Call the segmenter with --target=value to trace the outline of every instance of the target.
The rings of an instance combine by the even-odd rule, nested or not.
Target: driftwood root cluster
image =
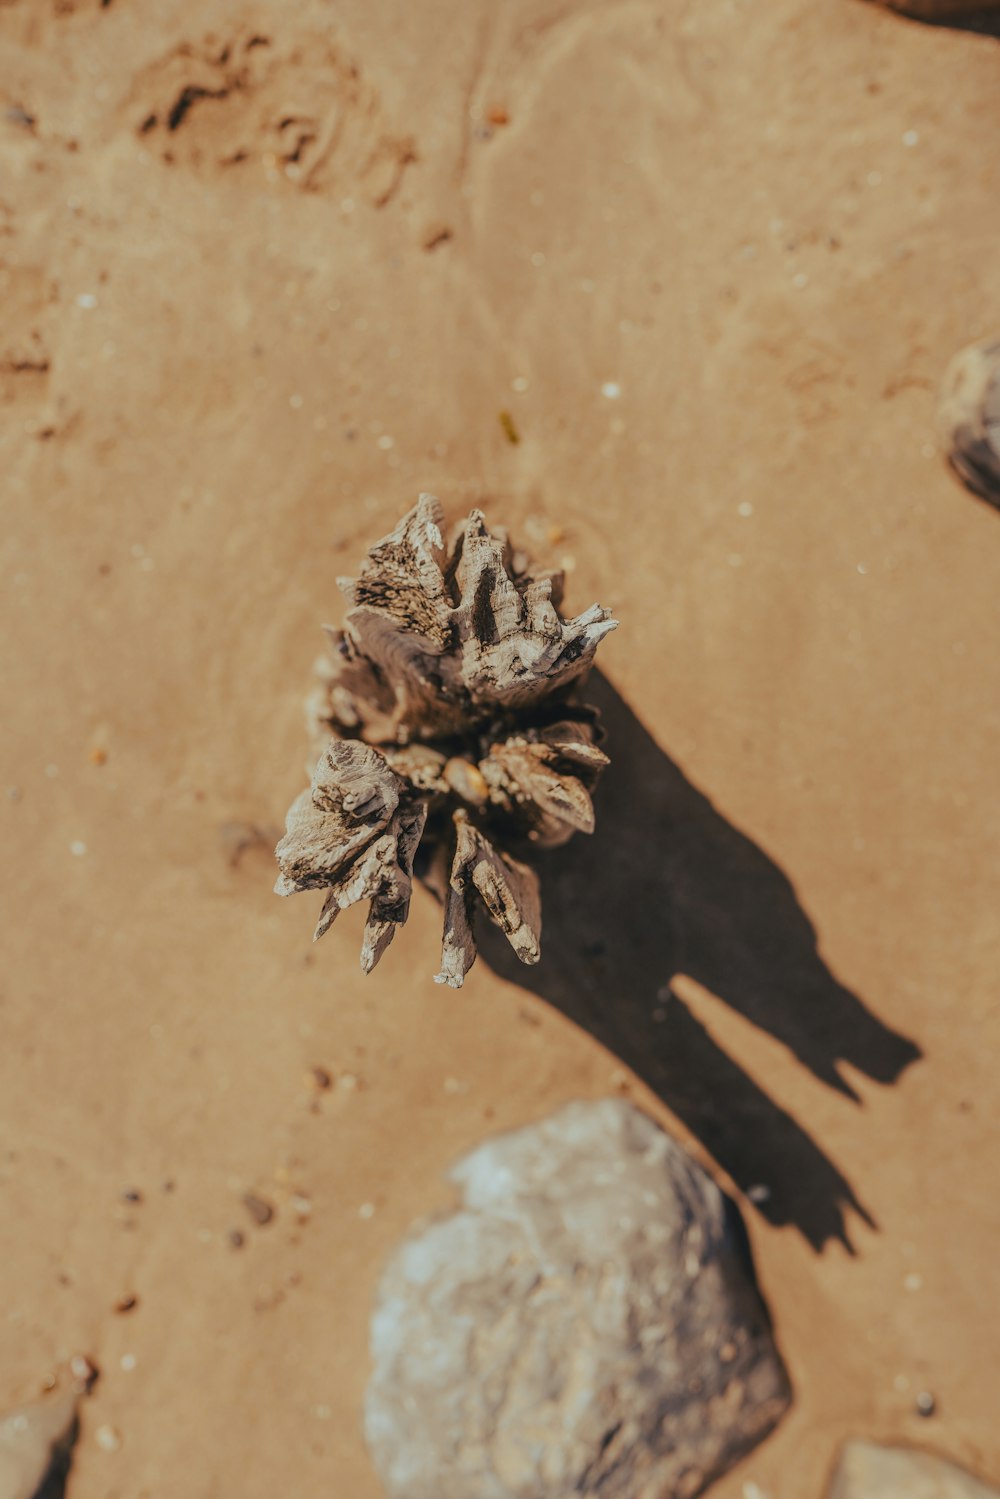
[[[327,628],[332,649],[309,709],[319,755],[310,787],[293,803],[276,854],[281,872],[275,888],[282,895],[319,888],[327,893],[314,936],[324,935],[341,911],[363,899],[370,901],[360,961],[371,972],[406,918],[415,875],[444,903],[444,934],[439,981],[459,988],[476,955],[472,913],[480,903],[524,963],[538,961],[541,924],[538,878],[526,858],[534,847],[557,847],[578,831],[593,831],[592,789],[608,759],[598,745],[596,714],[576,699],[599,642],[617,623],[598,605],[569,620],[561,616],[562,574],[535,568],[474,510],[446,547],[441,506],[433,496],[424,495],[390,535],[371,547],[359,577],[338,583],[350,603],[343,629]]]

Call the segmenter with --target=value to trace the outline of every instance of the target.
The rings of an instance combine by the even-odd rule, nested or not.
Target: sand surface
[[[1000,518],[951,479],[934,444],[935,385],[955,349],[1000,328],[1000,45],[991,37],[923,27],[851,0],[409,0],[253,0],[6,0],[0,7],[0,409],[3,500],[3,956],[0,1064],[0,1407],[29,1398],[67,1355],[85,1350],[103,1371],[85,1410],[70,1499],[379,1495],[360,1435],[368,1312],[380,1261],[414,1217],[449,1200],[440,1171],[487,1133],[537,1117],[570,1098],[625,1092],[682,1135],[743,1199],[755,1253],[798,1398],[782,1429],[713,1491],[722,1499],[810,1499],[845,1433],[921,1442],[999,1480],[997,1179]],[[460,994],[434,987],[440,915],[419,891],[408,928],[370,980],[359,973],[360,912],[311,947],[316,898],[275,899],[270,843],[304,777],[303,701],[323,622],[341,618],[335,585],[425,488],[456,518],[475,502],[570,572],[569,605],[612,605],[622,626],[601,649],[612,754],[597,836],[548,861],[544,962],[535,971],[481,962]],[[241,1201],[250,1191],[275,1208],[261,1227]]]

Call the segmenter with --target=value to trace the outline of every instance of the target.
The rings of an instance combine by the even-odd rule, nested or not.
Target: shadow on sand
[[[843,1061],[877,1083],[890,1084],[922,1053],[912,1041],[888,1028],[829,971],[817,948],[816,933],[786,876],[766,854],[727,821],[657,745],[605,677],[592,674],[586,698],[600,708],[612,761],[597,792],[597,832],[537,859],[543,886],[543,958],[536,968],[522,967],[495,929],[478,932],[482,957],[501,975],[541,996],[598,1039],[648,1084],[742,1189],[765,1183],[771,1194],[757,1209],[772,1223],[795,1225],[817,1251],[833,1238],[852,1249],[846,1228],[848,1209],[873,1222],[846,1179],[813,1138],[720,1047],[671,986],[678,975],[686,975],[786,1045],[817,1078],[850,1098],[857,1096],[837,1065]]]
[[[1000,15],[995,8],[977,8],[973,3],[966,8],[957,11],[952,15],[936,17],[913,15],[901,11],[904,18],[919,24],[941,29],[952,29],[975,32],[982,34],[1000,37]]]

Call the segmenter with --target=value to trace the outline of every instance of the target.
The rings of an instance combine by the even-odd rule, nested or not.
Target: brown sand
[[[1000,49],[991,37],[921,27],[852,0],[523,0],[299,1],[5,0],[0,18],[3,165],[0,222],[4,664],[4,917],[0,1404],[26,1399],[68,1353],[88,1351],[104,1370],[85,1413],[71,1499],[378,1494],[360,1435],[368,1311],[380,1260],[415,1215],[448,1200],[439,1173],[465,1147],[572,1098],[623,1090],[683,1133],[736,1184],[773,1189],[747,1222],[798,1400],[780,1431],[716,1489],[720,1499],[812,1497],[846,1432],[918,1441],[1000,1479],[997,1354],[998,777],[1000,517],[957,487],[933,447],[935,382],[955,349],[1000,327]],[[456,517],[474,501],[571,569],[570,605],[613,605],[623,624],[601,655],[630,712],[613,710],[611,750],[636,779],[609,790],[602,845],[621,877],[594,893],[586,932],[559,903],[581,871],[585,894],[603,873],[581,849],[554,875],[543,966],[502,980],[482,961],[460,994],[434,987],[439,912],[419,891],[409,927],[369,981],[357,971],[358,912],[312,950],[313,900],[275,900],[269,841],[304,777],[303,698],[322,620],[340,617],[335,582],[426,488]],[[277,1208],[259,1227],[241,1201],[252,1190]],[[583,1015],[613,1051],[529,991]],[[631,898],[644,869],[664,903]],[[914,1413],[919,1392],[936,1395],[936,1416]]]

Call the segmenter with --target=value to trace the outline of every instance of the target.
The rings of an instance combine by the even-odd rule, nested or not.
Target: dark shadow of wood
[[[543,956],[536,968],[523,967],[494,929],[479,932],[482,956],[501,975],[539,995],[597,1038],[650,1086],[743,1190],[762,1185],[771,1193],[757,1208],[771,1223],[794,1225],[818,1251],[832,1238],[851,1248],[846,1225],[849,1210],[873,1224],[844,1176],[803,1127],[774,1101],[717,1043],[672,988],[675,977],[686,974],[785,1045],[819,1080],[857,1102],[857,1094],[839,1068],[842,1062],[879,1083],[890,1084],[922,1053],[913,1041],[887,1027],[831,973],[818,951],[816,934],[787,877],[765,853],[726,820],[663,752],[606,679],[594,672],[586,695],[601,711],[612,762],[597,792],[597,832],[537,858],[543,889]]]
[[[895,12],[900,16],[917,24],[940,29],[953,29],[1000,37],[1000,13],[995,9],[982,9],[970,4],[968,10],[946,17],[927,17],[910,14],[904,11]]]
[[[50,1465],[39,1488],[35,1492],[32,1499],[65,1499],[68,1481],[70,1476],[73,1462],[73,1450],[79,1437],[80,1427],[78,1416],[63,1439],[54,1445]]]

